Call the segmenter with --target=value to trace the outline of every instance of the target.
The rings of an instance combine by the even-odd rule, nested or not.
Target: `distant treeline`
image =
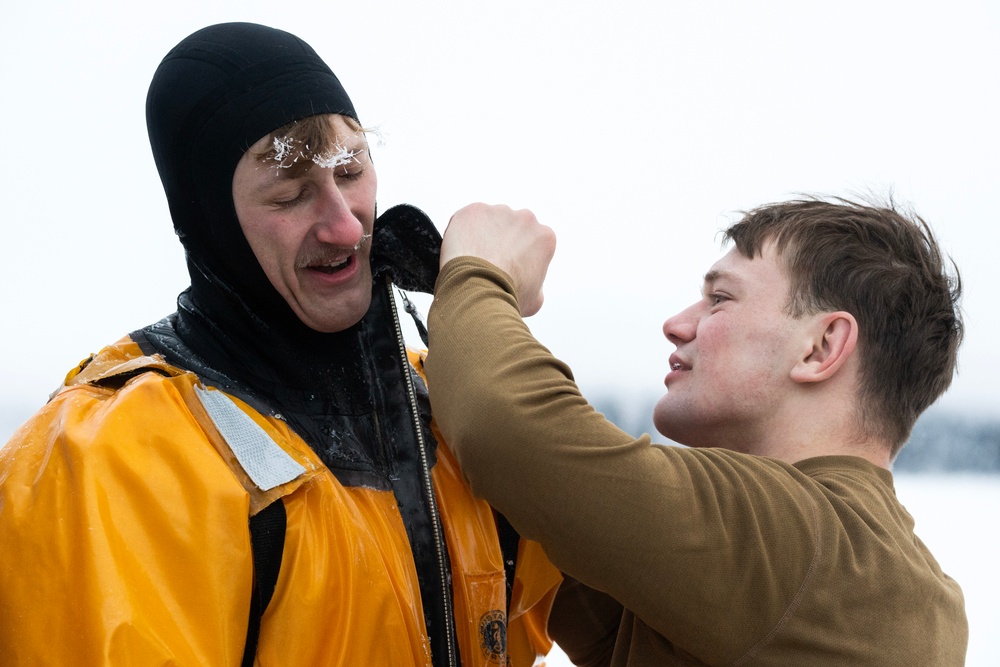
[[[1000,415],[976,416],[957,415],[932,407],[918,421],[909,440],[894,464],[894,470],[904,472],[983,472],[1000,473]],[[620,399],[605,397],[595,399],[593,394],[589,397],[597,410],[625,431],[635,436],[647,433],[652,435],[654,441],[670,443],[656,432],[651,417],[657,397],[646,400],[632,400],[625,402]]]

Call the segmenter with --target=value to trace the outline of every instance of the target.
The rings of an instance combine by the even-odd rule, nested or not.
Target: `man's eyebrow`
[[[712,269],[705,274],[704,281],[707,284],[714,283],[722,279],[730,279],[738,282],[739,278],[731,272],[719,269]]]
[[[707,289],[723,279],[735,284],[741,284],[742,280],[737,274],[723,269],[712,269],[704,275],[703,289]]]

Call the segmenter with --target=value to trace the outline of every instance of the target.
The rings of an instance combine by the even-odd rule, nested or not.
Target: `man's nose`
[[[317,240],[327,244],[343,247],[353,247],[362,241],[365,231],[361,223],[354,214],[349,203],[335,184],[328,184],[319,198],[317,208],[315,212],[317,217],[314,227]]]
[[[676,345],[693,340],[696,334],[697,324],[698,318],[697,311],[700,306],[700,301],[667,319],[664,323],[662,329],[665,336],[670,342]]]

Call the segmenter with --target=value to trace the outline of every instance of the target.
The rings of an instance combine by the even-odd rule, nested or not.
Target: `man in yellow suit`
[[[336,76],[307,43],[288,33],[252,23],[209,26],[185,38],[161,61],[146,99],[149,136],[176,230],[185,249],[192,286],[179,296],[177,312],[101,350],[70,373],[59,391],[0,451],[0,663],[7,665],[482,665],[530,665],[551,647],[544,624],[560,577],[535,544],[524,541],[468,488],[430,415],[420,353],[407,350],[401,337],[393,288],[432,290],[441,236],[420,210],[402,205],[376,216],[376,177],[359,117]]]

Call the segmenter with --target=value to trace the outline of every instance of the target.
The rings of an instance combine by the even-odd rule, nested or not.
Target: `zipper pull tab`
[[[428,332],[415,305],[408,298],[405,292],[397,287],[399,293],[404,304],[404,309],[412,318],[417,329],[419,335],[425,346],[429,346],[428,339]]]

